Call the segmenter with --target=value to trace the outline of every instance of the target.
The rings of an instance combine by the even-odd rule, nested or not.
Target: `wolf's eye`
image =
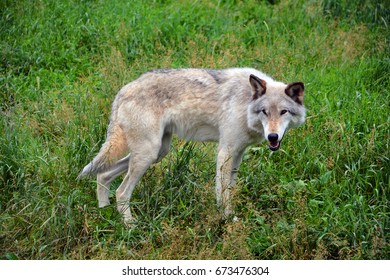
[[[282,110],[280,114],[283,115],[287,113],[289,111],[287,110]]]
[[[265,115],[267,115],[266,111],[263,109],[258,109],[254,111],[256,112],[254,113],[258,114],[263,113]]]

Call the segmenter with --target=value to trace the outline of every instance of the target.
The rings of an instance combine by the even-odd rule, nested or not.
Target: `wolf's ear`
[[[288,84],[284,92],[296,102],[301,105],[303,105],[304,88],[304,84],[301,82],[296,82]]]
[[[266,82],[263,80],[252,74],[251,74],[249,79],[252,89],[252,95],[253,99],[256,99],[262,96],[266,91]]]

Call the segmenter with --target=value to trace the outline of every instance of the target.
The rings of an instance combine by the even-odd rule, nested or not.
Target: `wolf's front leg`
[[[231,205],[230,196],[230,190],[232,179],[233,163],[233,159],[231,151],[227,148],[219,148],[217,159],[216,184],[216,195],[217,205],[223,212],[223,217],[228,218],[233,212]]]

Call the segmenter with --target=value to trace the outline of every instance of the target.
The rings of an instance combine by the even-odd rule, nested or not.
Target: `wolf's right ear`
[[[266,91],[266,82],[263,80],[252,74],[251,74],[249,79],[252,89],[252,95],[253,99],[257,99],[263,95]]]

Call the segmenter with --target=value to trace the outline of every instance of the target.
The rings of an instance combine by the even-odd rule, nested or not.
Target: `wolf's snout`
[[[268,135],[268,140],[271,142],[277,142],[279,137],[277,133],[272,133]]]
[[[280,142],[278,141],[279,137],[280,136],[276,133],[270,133],[268,136],[269,144],[269,148],[273,151],[277,151],[280,147]]]

